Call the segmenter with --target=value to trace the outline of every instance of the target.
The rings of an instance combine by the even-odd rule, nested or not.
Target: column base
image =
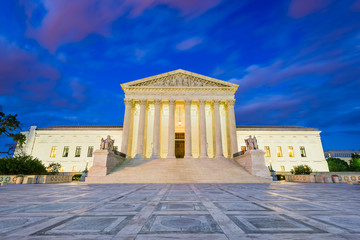
[[[143,154],[136,154],[134,158],[135,159],[144,159],[144,158]]]
[[[165,158],[170,159],[175,159],[177,157],[175,156],[168,156]]]
[[[206,159],[210,157],[207,156],[200,156],[200,159]]]
[[[226,158],[222,155],[214,157],[217,159],[224,159]]]
[[[184,156],[184,159],[192,159],[194,157],[190,155],[191,156]]]
[[[158,155],[153,155],[149,158],[154,159],[159,159],[161,157]]]

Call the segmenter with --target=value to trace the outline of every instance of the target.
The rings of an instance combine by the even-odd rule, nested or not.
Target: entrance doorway
[[[185,152],[185,134],[183,133],[175,133],[175,154],[176,158],[184,158]]]

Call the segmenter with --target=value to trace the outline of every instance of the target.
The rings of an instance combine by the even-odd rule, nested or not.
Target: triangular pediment
[[[177,87],[185,88],[189,87],[190,88],[237,88],[238,85],[224,81],[212,78],[202,75],[191,72],[184,70],[181,69],[173,71],[153,76],[122,84],[120,85],[124,88],[179,88]]]

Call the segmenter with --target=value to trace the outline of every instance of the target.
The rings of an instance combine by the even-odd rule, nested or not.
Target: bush
[[[35,158],[31,156],[23,155],[16,155],[18,156],[1,158],[0,161],[0,174],[15,175],[19,174],[32,175],[36,175],[45,174],[47,173],[46,168],[39,159]]]
[[[328,158],[327,161],[330,173],[331,172],[336,172],[349,171],[349,167],[348,163],[338,158]]]
[[[73,181],[80,181],[80,179],[82,175],[83,174],[75,174],[72,178]]]
[[[57,163],[53,163],[49,164],[49,165],[47,169],[50,175],[51,174],[55,174],[59,173],[61,166],[61,164]]]
[[[350,170],[353,171],[360,171],[360,158],[354,158],[350,160]]]
[[[290,170],[291,174],[298,175],[308,175],[312,173],[312,169],[307,165],[298,165],[300,166],[296,166],[291,171]]]

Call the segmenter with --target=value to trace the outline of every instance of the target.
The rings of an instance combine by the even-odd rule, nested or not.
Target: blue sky
[[[238,125],[292,125],[320,128],[324,149],[360,149],[360,0],[297,0],[271,1],[250,0],[246,1],[194,0],[79,0],[67,1],[47,0],[25,1],[0,1],[0,108],[6,113],[17,113],[24,130],[35,124],[39,127],[57,125],[122,125],[124,109],[123,99],[124,95],[119,84],[126,82],[174,70],[179,68],[239,84],[239,89],[236,95],[236,119]]]

